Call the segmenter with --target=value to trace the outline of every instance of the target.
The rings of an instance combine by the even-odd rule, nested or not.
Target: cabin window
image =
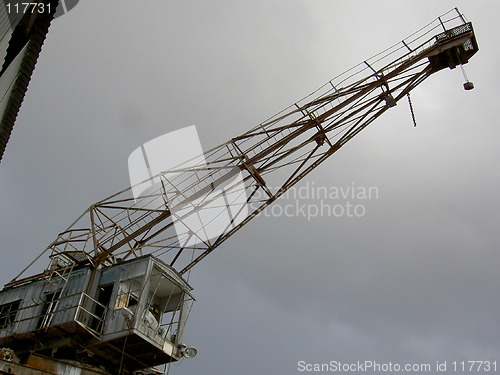
[[[101,332],[102,331],[107,308],[108,308],[111,298],[113,290],[113,284],[99,286],[97,297],[97,302],[95,305],[93,317],[90,326],[93,329],[97,332]]]
[[[125,307],[132,308],[138,304],[141,291],[141,279],[132,279],[121,282],[120,284],[116,301],[115,309],[119,309]]]
[[[174,282],[159,269],[155,269],[151,277],[151,281],[145,308],[142,314],[143,321],[143,325],[147,328],[154,331],[166,341],[174,342],[178,333],[182,310],[186,295],[178,284]]]
[[[46,327],[51,325],[54,315],[59,303],[59,299],[61,294],[61,291],[46,293],[44,297],[45,302],[42,307],[41,316],[37,328],[41,328]]]
[[[21,303],[21,300],[16,300],[18,301],[11,302],[0,306],[0,329],[4,329],[10,326],[15,322],[17,314],[18,311]]]
[[[175,334],[176,334],[177,326],[179,322],[182,303],[185,297],[184,293],[181,292],[164,297],[162,303],[162,308],[163,312],[159,320],[161,323],[161,333],[168,341],[172,341]]]

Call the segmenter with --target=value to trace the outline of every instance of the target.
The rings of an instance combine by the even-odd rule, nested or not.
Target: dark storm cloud
[[[380,198],[367,201],[363,218],[259,217],[193,270],[191,281],[197,297],[187,329],[187,344],[199,347],[199,356],[172,368],[174,374],[264,373],[296,374],[298,361],[362,360],[369,359],[403,362],[446,360],[500,360],[499,322],[498,229],[499,199],[497,93],[491,82],[498,82],[496,27],[490,15],[498,12],[497,2],[458,2],[459,8],[474,22],[481,50],[465,68],[477,89],[465,93],[460,70],[440,72],[414,91],[413,99],[419,126],[414,129],[407,105],[403,102],[372,125],[308,178],[318,186],[378,186]],[[55,22],[50,32],[7,153],[0,166],[1,194],[2,281],[6,282],[90,204],[128,185],[127,158],[131,151],[148,140],[181,127],[197,124],[203,146],[208,148],[242,132],[305,95],[335,75],[401,39],[454,6],[457,2],[407,2],[275,1],[155,2],[150,9],[131,1],[86,1]]]

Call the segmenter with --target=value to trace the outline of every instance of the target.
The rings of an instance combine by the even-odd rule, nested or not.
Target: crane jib
[[[180,165],[175,171],[175,177],[171,178],[168,171],[152,177],[162,182],[161,186],[136,201],[131,195],[130,187],[94,205],[48,247],[53,257],[63,256],[68,262],[90,263],[95,267],[115,264],[119,260],[143,255],[145,251],[160,256],[182,273],[187,271],[343,146],[350,140],[430,76],[439,71],[465,64],[479,50],[472,25],[461,17],[441,18],[428,26],[428,30],[434,30],[437,24],[445,30],[429,38],[427,29],[422,29],[418,38],[414,35],[373,58],[367,60],[333,79],[310,95],[250,130],[205,153],[206,165],[190,167]],[[241,186],[234,184],[241,192],[240,206],[232,210],[230,201],[225,209],[231,209],[231,219],[213,239],[187,228],[185,233],[177,233],[174,228],[176,222],[186,220],[208,208],[219,199],[227,199],[225,186],[241,175]],[[469,81],[466,89],[474,86]]]

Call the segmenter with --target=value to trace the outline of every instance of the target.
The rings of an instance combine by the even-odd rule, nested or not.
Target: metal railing
[[[64,296],[51,300],[38,303],[34,303],[9,312],[14,318],[11,322],[0,329],[0,338],[2,338],[16,334],[25,334],[52,327],[59,326],[72,322],[78,322],[88,331],[94,335],[99,336],[102,332],[108,308],[87,294],[82,292]],[[51,304],[56,307],[43,313],[44,308],[47,304]]]

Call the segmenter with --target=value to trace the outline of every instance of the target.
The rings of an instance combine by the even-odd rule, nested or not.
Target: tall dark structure
[[[0,76],[0,160],[2,159],[19,111],[28,88],[29,83],[50,25],[58,5],[58,0],[45,0],[31,3],[30,7],[25,8],[22,1],[1,0],[0,5],[0,61],[1,65]]]
[[[48,254],[51,262],[44,272],[34,275],[24,275],[29,266],[0,292],[0,347],[9,348],[0,353],[0,373],[33,374],[67,374],[75,372],[85,374],[121,374],[156,373],[152,367],[195,355],[197,350],[184,344],[184,328],[193,297],[187,280],[191,269],[206,256],[370,124],[404,98],[422,82],[439,71],[465,64],[479,50],[472,25],[456,8],[390,48],[333,79],[312,94],[245,133],[205,153],[203,158],[194,158],[140,183],[142,194],[135,198],[133,186],[92,205],[40,255]],[[212,226],[213,221],[219,223],[215,231]],[[471,89],[470,81],[464,88]]]

